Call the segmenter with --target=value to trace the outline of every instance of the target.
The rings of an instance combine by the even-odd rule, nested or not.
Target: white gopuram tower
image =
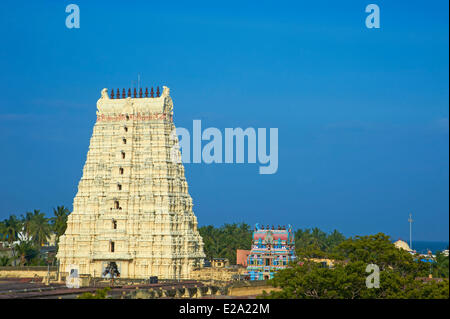
[[[177,136],[172,133],[175,129],[173,122],[173,104],[167,87],[163,87],[163,93],[145,90],[145,94],[129,90],[126,97],[124,88],[121,97],[118,89],[114,99],[114,89],[109,97],[107,89],[103,89],[97,104],[97,115],[83,172],[73,204],[73,211],[69,216],[65,234],[60,237],[58,255],[61,277],[66,276],[74,269],[79,273],[98,277],[105,276],[105,269],[117,268],[121,278],[147,278],[157,276],[162,279],[189,279],[191,271],[204,263],[203,241],[197,229],[197,220],[192,209],[192,199],[189,194],[183,164],[173,159],[173,152],[180,156]]]

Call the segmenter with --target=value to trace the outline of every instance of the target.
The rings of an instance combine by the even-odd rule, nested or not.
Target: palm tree
[[[3,221],[0,221],[0,241],[2,241],[6,240],[5,227],[5,225]]]
[[[41,246],[47,241],[50,236],[51,232],[51,228],[49,223],[49,219],[45,217],[45,213],[40,213],[40,211],[36,209],[31,217],[29,228],[31,238],[33,242]]]
[[[56,206],[58,207],[53,209],[54,218],[53,216],[51,219],[52,229],[53,231],[56,235],[58,241],[59,237],[63,235],[67,227],[67,222],[68,216],[70,213],[69,209],[63,206]]]
[[[10,265],[11,259],[10,257],[6,256],[1,256],[0,259],[0,266],[6,266]]]
[[[333,248],[342,242],[346,239],[344,235],[338,231],[336,230],[335,230],[330,234],[328,235],[327,240],[327,244],[329,248]]]
[[[5,219],[0,225],[0,231],[2,234],[2,240],[4,240],[8,242],[10,246],[11,246],[13,242],[17,241],[19,239],[19,235],[22,228],[22,224],[20,220],[14,215],[10,215],[9,219]],[[12,248],[12,253],[13,257],[12,260],[15,260],[15,255],[16,257],[14,246]]]
[[[21,218],[22,220],[24,237],[25,240],[29,240],[31,236],[32,219],[34,215],[35,215],[39,214],[39,210],[34,210],[34,213],[28,212],[25,213],[25,217],[23,214]]]
[[[31,241],[22,241],[14,246],[20,258],[20,265],[24,265],[30,261],[32,259],[38,254],[38,250],[36,249]]]
[[[14,215],[10,215],[9,219],[5,219],[2,224],[3,224],[2,229],[3,236],[3,240],[5,240],[10,244],[11,244],[19,239],[19,234],[22,228],[22,224],[20,220]]]

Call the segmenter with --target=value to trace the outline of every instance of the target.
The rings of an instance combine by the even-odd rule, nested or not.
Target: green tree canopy
[[[203,239],[204,243],[204,248],[205,254],[208,259],[220,257],[223,258],[228,258],[231,264],[235,264],[236,260],[236,249],[251,249],[252,233],[252,229],[248,224],[242,223],[238,224],[234,224],[225,224],[218,228],[211,225],[207,226],[199,227],[199,232]]]
[[[20,241],[19,243],[15,245],[15,249],[19,258],[20,258],[20,265],[29,265],[32,260],[37,257],[38,257],[39,251],[36,247],[34,243],[30,241]]]
[[[436,263],[432,265],[433,276],[436,277],[445,278],[449,278],[449,255],[445,256],[442,252],[438,252],[436,255]]]
[[[306,249],[310,251],[315,250],[325,251],[329,251],[342,242],[346,239],[344,235],[336,230],[334,230],[330,235],[316,227],[312,229],[298,229],[295,233],[295,245],[297,250],[301,250]]]
[[[57,206],[56,210],[54,207],[53,212],[54,216],[50,219],[52,227],[53,232],[56,234],[57,239],[59,239],[59,237],[63,235],[67,227],[67,222],[68,216],[70,213],[69,209],[63,206]]]
[[[343,298],[349,299],[368,298],[449,298],[449,284],[448,280],[424,282],[417,278],[427,276],[429,269],[428,265],[409,253],[394,246],[387,235],[380,233],[372,236],[357,236],[344,241],[338,245],[329,253],[322,252],[323,257],[329,257],[335,260],[333,267],[329,268],[309,260],[308,253],[299,256],[299,260],[294,263],[288,268],[277,272],[270,284],[278,287],[282,290],[263,295],[266,298],[313,298],[317,299],[324,298],[328,299]],[[365,271],[368,264],[376,264],[380,270],[380,288],[367,288],[366,279],[369,274]]]
[[[51,234],[51,228],[49,223],[49,219],[44,216],[46,215],[38,210],[34,210],[33,214],[29,216],[29,219],[27,228],[27,232],[31,238],[33,242],[41,246],[47,241]]]
[[[0,226],[0,230],[2,234],[2,240],[4,240],[11,244],[19,239],[19,235],[22,229],[22,224],[20,220],[14,215],[10,215],[10,217],[9,218],[4,220]]]
[[[7,256],[3,255],[4,256],[0,256],[0,266],[9,266],[11,264],[12,258],[11,258]]]

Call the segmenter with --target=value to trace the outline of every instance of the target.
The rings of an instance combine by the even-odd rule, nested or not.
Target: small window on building
[[[110,252],[114,252],[115,250],[115,243],[114,242],[110,242]]]
[[[127,142],[127,140],[125,139],[123,139],[123,144],[126,144]]]
[[[128,132],[128,127],[125,126],[124,129],[125,132]]]
[[[115,201],[114,203],[114,207],[115,209],[119,209],[119,201]]]
[[[117,221],[115,220],[112,221],[113,229],[117,229]]]
[[[124,169],[123,168],[119,168],[119,172],[122,176],[124,172]]]
[[[117,188],[119,191],[122,190],[122,185],[121,184],[117,184]]]
[[[125,152],[122,152],[121,155],[122,155],[122,159],[125,159]]]

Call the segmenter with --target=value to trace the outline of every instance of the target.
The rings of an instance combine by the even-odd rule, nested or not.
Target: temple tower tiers
[[[80,274],[89,274],[96,277],[103,276],[106,269],[112,265],[117,266],[121,278],[148,278],[153,275],[163,279],[188,279],[193,268],[202,267],[204,255],[203,248],[203,241],[197,229],[197,220],[192,209],[193,205],[185,177],[183,164],[172,159],[174,150],[179,157],[179,150],[173,147],[179,143],[176,135],[171,133],[175,128],[173,121],[173,104],[167,87],[163,87],[162,93],[151,90],[150,97],[146,88],[145,97],[140,89],[139,95],[128,90],[128,97],[125,97],[125,90],[116,93],[116,99],[114,89],[109,97],[107,89],[103,89],[101,96],[97,103],[97,120],[94,126],[86,161],[73,204],[73,211],[68,218],[68,224],[65,234],[60,238],[58,256],[62,276],[66,275],[75,267]]]

